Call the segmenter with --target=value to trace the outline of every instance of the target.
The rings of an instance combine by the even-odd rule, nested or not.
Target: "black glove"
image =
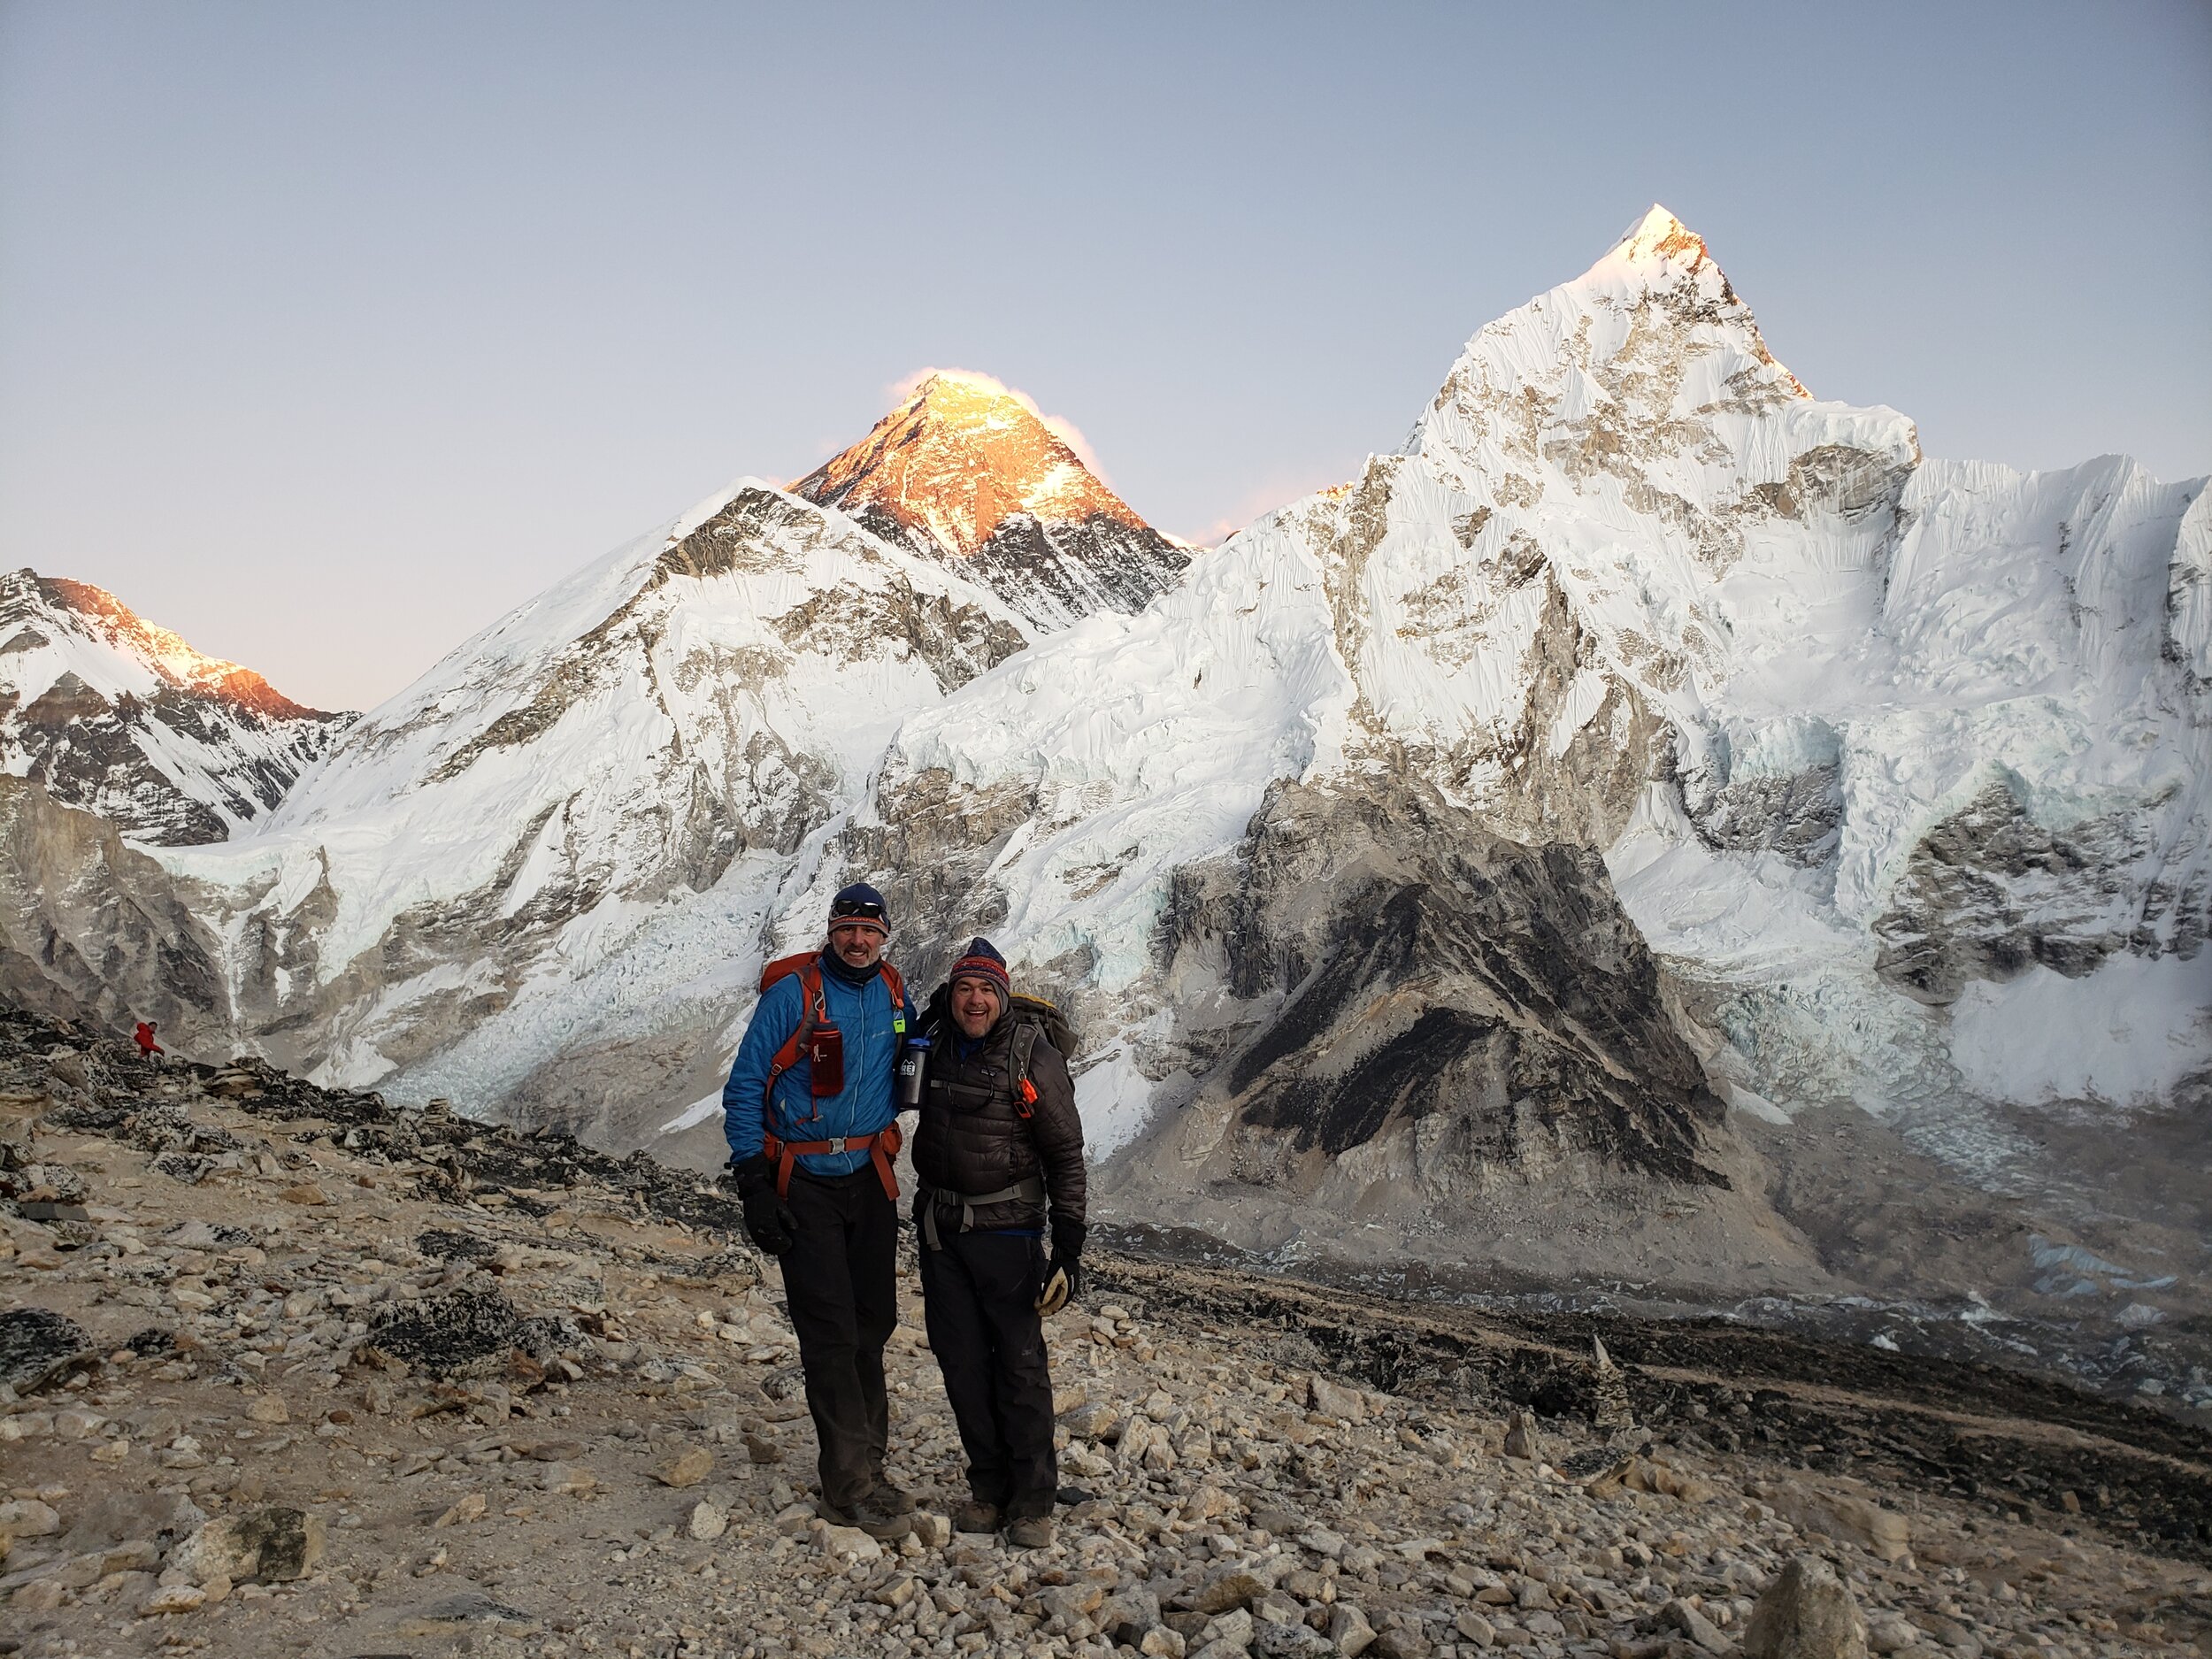
[[[780,1257],[788,1251],[795,1242],[795,1217],[776,1191],[775,1166],[764,1153],[746,1160],[733,1159],[727,1168],[742,1202],[746,1231],[753,1244],[765,1254]]]
[[[1079,1298],[1081,1287],[1079,1258],[1087,1233],[1083,1224],[1072,1222],[1056,1222],[1052,1228],[1053,1250],[1048,1264],[1044,1286],[1035,1303],[1037,1312],[1046,1316],[1056,1314]]]

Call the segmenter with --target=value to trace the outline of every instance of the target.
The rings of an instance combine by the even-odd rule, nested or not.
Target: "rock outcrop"
[[[1198,1102],[1220,1112],[1224,1134],[1206,1169],[1310,1194],[1331,1182],[1401,1174],[1412,1203],[1463,1202],[1499,1175],[1547,1171],[1575,1159],[1675,1182],[1726,1186],[1701,1141],[1724,1115],[1662,999],[1655,964],[1611,895],[1601,862],[1563,843],[1536,849],[1492,834],[1431,791],[1373,786],[1359,790],[1287,786],[1272,792],[1233,859],[1180,870],[1160,940],[1174,1003],[1194,1016],[1187,1043],[1220,1056],[1199,1071]],[[1357,1196],[1341,1194],[1326,1209],[1350,1210]]]
[[[0,776],[0,996],[59,1017],[88,1018],[109,1029],[127,1029],[138,1019],[154,1019],[171,1041],[223,1048],[231,1037],[230,1005],[219,942],[161,864],[124,841],[117,825],[58,803],[36,783]]]

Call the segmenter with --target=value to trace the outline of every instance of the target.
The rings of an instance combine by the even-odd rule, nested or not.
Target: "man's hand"
[[[1044,1285],[1034,1306],[1041,1316],[1052,1316],[1079,1299],[1081,1289],[1080,1256],[1087,1231],[1079,1223],[1056,1223],[1052,1229],[1053,1246]]]
[[[726,1177],[735,1187],[742,1202],[746,1231],[753,1244],[765,1254],[780,1257],[793,1248],[796,1218],[777,1193],[774,1166],[764,1153],[746,1160],[731,1160]]]

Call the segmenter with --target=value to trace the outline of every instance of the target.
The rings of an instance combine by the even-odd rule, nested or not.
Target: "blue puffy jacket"
[[[856,987],[825,966],[821,971],[826,1017],[842,1034],[844,1087],[839,1094],[817,1100],[811,1094],[811,1065],[803,1057],[776,1080],[772,1127],[780,1139],[805,1141],[872,1134],[895,1121],[894,1083],[897,1055],[914,1017],[910,1005],[893,1006],[889,987],[879,973]],[[726,1139],[735,1159],[746,1160],[762,1152],[764,1094],[772,1059],[800,1025],[805,1006],[802,974],[794,972],[779,980],[762,995],[741,1044],[723,1093]],[[871,1162],[865,1150],[802,1156],[797,1165],[818,1177],[846,1175]]]

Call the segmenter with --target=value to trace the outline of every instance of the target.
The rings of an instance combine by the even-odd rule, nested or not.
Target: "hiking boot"
[[[1048,1548],[1053,1542],[1055,1536],[1055,1522],[1048,1516],[1023,1516],[1010,1520],[1006,1530],[1007,1541],[1010,1547],[1025,1549]]]
[[[985,1534],[995,1533],[1000,1529],[1003,1515],[999,1505],[972,1500],[960,1505],[954,1512],[951,1524],[956,1531],[964,1533]]]
[[[817,1510],[821,1518],[834,1526],[855,1527],[873,1539],[888,1541],[903,1538],[912,1528],[911,1514],[889,1514],[879,1504],[873,1492],[848,1511],[825,1500],[818,1501]]]
[[[870,1507],[891,1516],[911,1515],[916,1509],[916,1502],[912,1495],[887,1479],[879,1474],[866,1501]]]

